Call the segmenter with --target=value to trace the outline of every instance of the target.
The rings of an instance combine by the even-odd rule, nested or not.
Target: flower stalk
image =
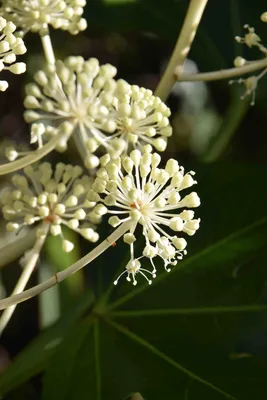
[[[203,73],[189,74],[184,73],[180,74],[178,70],[175,72],[178,81],[183,82],[211,81],[227,79],[232,78],[253,72],[267,67],[267,58],[251,62],[250,62],[240,67],[235,67],[218,71],[207,72]]]
[[[42,237],[38,237],[32,250],[31,249],[27,257],[28,259],[25,266],[23,267],[23,271],[11,295],[11,297],[22,292],[25,288],[30,278],[38,260],[43,246],[45,242],[48,232],[48,225],[43,224],[43,228],[45,233]],[[15,304],[5,309],[0,318],[0,337],[12,316],[16,308],[16,304]]]
[[[28,155],[15,161],[0,165],[0,175],[3,175],[14,172],[34,163],[38,161],[55,149],[58,143],[61,139],[62,138],[58,135],[53,138],[47,143],[40,148],[32,152]]]
[[[48,64],[52,64],[53,66],[55,63],[55,58],[53,49],[49,32],[44,35],[40,35],[46,60]]]
[[[90,263],[105,251],[111,246],[126,233],[129,228],[131,222],[127,221],[121,225],[110,235],[101,243],[96,247],[89,253],[73,264],[69,267],[64,270],[57,273],[47,280],[21,293],[15,294],[8,297],[4,299],[0,300],[0,310],[6,309],[9,307],[14,306],[33,297],[54,286],[61,282],[84,267],[85,266]]]

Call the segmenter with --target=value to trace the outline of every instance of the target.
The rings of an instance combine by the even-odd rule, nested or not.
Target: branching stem
[[[210,81],[226,79],[232,78],[256,71],[267,67],[267,57],[258,61],[249,62],[245,65],[241,67],[232,68],[228,69],[203,73],[189,74],[181,74],[177,70],[177,81]]]
[[[164,101],[166,100],[173,86],[177,79],[177,72],[181,73],[183,66],[183,64],[189,52],[196,33],[197,29],[202,17],[205,8],[207,4],[208,0],[191,0],[189,5],[185,19],[179,36],[174,50],[166,69],[161,79],[157,88],[156,87],[155,95],[159,97]]]
[[[89,253],[72,265],[64,270],[59,272],[47,280],[42,283],[35,286],[21,293],[8,297],[4,299],[0,300],[0,310],[5,309],[8,307],[15,305],[29,299],[54,286],[58,283],[62,281],[78,271],[91,262],[95,259],[112,245],[129,229],[131,222],[127,221],[121,225],[109,236]]]
[[[0,175],[4,175],[21,169],[39,160],[55,149],[57,143],[60,139],[60,135],[57,135],[42,147],[34,151],[30,154],[17,160],[1,165],[0,166]]]

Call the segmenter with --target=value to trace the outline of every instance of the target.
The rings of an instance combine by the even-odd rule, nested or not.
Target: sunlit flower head
[[[22,34],[29,32],[27,31],[38,32],[41,34],[46,33],[49,24],[55,29],[60,29],[68,31],[72,34],[76,34],[80,31],[86,30],[86,19],[80,18],[83,13],[83,8],[86,4],[86,0],[7,0],[3,0],[1,10],[0,8],[0,13],[8,19],[14,22],[21,30]]]
[[[163,151],[166,149],[167,139],[172,133],[172,129],[169,123],[170,109],[163,103],[159,97],[155,97],[151,90],[129,84],[123,80],[118,80],[113,96],[110,100],[110,104],[107,104],[109,112],[107,116],[106,124],[109,128],[107,135],[106,141],[114,150],[115,156],[122,155],[126,155],[134,149],[138,149],[142,150],[143,146],[148,144],[154,147],[158,151]],[[105,130],[105,125],[102,129]]]
[[[99,163],[99,159],[92,154],[105,139],[105,135],[99,132],[99,128],[104,128],[109,129],[109,123],[103,122],[103,118],[109,113],[106,104],[108,102],[116,84],[113,78],[116,75],[117,69],[110,64],[100,65],[97,59],[91,57],[87,62],[81,57],[69,57],[63,62],[58,60],[55,66],[47,66],[45,70],[40,71],[35,74],[35,82],[26,86],[26,91],[27,95],[25,99],[24,104],[27,109],[24,115],[27,122],[38,122],[42,121],[46,124],[50,125],[52,124],[51,128],[47,129],[46,134],[56,135],[62,123],[67,122],[72,132],[73,137],[78,148],[84,153],[85,163],[88,168],[96,167]],[[57,149],[63,151],[67,149],[67,143],[61,142]]]
[[[130,227],[124,235],[124,241],[130,245],[131,258],[122,275],[126,274],[128,282],[132,280],[134,285],[137,283],[136,276],[139,272],[151,283],[151,277],[155,277],[156,270],[153,260],[158,255],[164,262],[165,270],[170,271],[169,265],[174,265],[186,254],[185,250],[187,243],[182,234],[193,235],[199,227],[200,219],[194,219],[194,212],[190,209],[200,206],[199,196],[194,192],[181,197],[181,192],[195,184],[192,171],[185,174],[183,167],[179,166],[177,161],[173,159],[168,160],[164,169],[159,168],[161,157],[156,153],[145,152],[143,156],[139,150],[133,150],[128,157],[112,161],[108,155],[102,157],[102,167],[98,170],[96,179],[89,194],[89,200],[98,202],[93,211],[94,215],[114,214],[109,218],[109,222],[114,228],[126,224]],[[142,225],[142,230],[145,241],[145,246],[141,257],[136,258],[134,252],[135,232],[138,225]],[[144,257],[149,258],[152,265],[152,271],[143,270],[140,260]],[[118,279],[113,283],[117,284]]]
[[[14,35],[16,28],[13,22],[8,22],[2,17],[0,17],[0,72],[4,70],[8,70],[15,74],[20,74],[25,72],[26,68],[26,64],[22,62],[16,63],[16,56],[24,54],[26,52],[26,48],[22,39],[18,38]],[[7,81],[0,80],[0,91],[4,91],[7,89],[8,85]]]
[[[64,238],[61,227],[65,225],[76,232],[80,234],[88,240],[94,242],[98,240],[98,235],[94,229],[94,224],[99,222],[100,218],[92,214],[92,208],[96,204],[87,199],[87,194],[92,185],[92,179],[87,176],[83,175],[81,167],[77,166],[66,165],[62,163],[58,163],[54,171],[50,163],[45,162],[35,166],[29,166],[24,169],[24,175],[16,174],[12,176],[12,181],[14,188],[7,189],[1,198],[3,215],[5,219],[9,221],[6,227],[8,231],[13,231],[17,232],[25,226],[30,226],[39,222],[43,222],[49,224],[49,231],[53,236],[61,235],[63,250],[67,252],[73,250],[73,244]],[[37,235],[43,235],[41,228],[37,230]]]

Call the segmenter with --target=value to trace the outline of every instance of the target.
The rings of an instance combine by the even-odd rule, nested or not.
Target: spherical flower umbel
[[[128,282],[132,279],[134,286],[137,282],[135,276],[139,273],[145,277],[149,283],[153,282],[147,276],[155,277],[156,269],[153,260],[158,255],[164,262],[165,269],[170,272],[169,265],[175,265],[186,253],[186,242],[182,234],[193,235],[199,227],[200,219],[194,219],[194,212],[190,209],[200,206],[200,200],[196,192],[185,195],[182,199],[180,192],[190,187],[197,182],[193,179],[194,172],[184,173],[183,167],[179,166],[177,161],[173,159],[168,160],[164,169],[159,168],[161,157],[156,153],[146,152],[142,155],[139,150],[133,150],[128,157],[112,161],[108,155],[104,156],[101,161],[103,167],[98,170],[96,179],[89,194],[89,200],[98,202],[93,211],[94,215],[114,214],[109,218],[109,222],[114,228],[126,223],[129,228],[124,235],[124,241],[130,245],[131,258],[122,275],[126,273]],[[145,246],[141,257],[136,258],[134,252],[135,232],[138,225],[142,225],[142,230],[145,241]],[[149,258],[152,265],[152,271],[143,269],[139,260],[144,257]],[[119,278],[113,283],[117,284]]]
[[[25,35],[28,31],[37,32],[44,35],[47,31],[48,25],[50,25],[55,29],[60,29],[68,31],[72,34],[76,34],[81,31],[85,30],[87,26],[85,19],[81,18],[83,12],[83,8],[86,4],[86,0],[7,0],[3,0],[0,12],[3,16],[12,21],[21,29],[21,33]]]
[[[39,222],[49,224],[49,232],[55,236],[60,235],[62,238],[62,244],[64,251],[68,252],[73,249],[73,244],[69,241],[64,239],[61,227],[64,225],[77,232],[90,241],[94,242],[98,240],[98,234],[96,233],[94,224],[99,222],[100,218],[92,214],[92,208],[96,204],[87,199],[87,194],[91,187],[92,183],[92,179],[88,176],[82,175],[82,167],[76,166],[66,165],[62,163],[57,164],[54,172],[50,163],[45,162],[35,166],[29,166],[24,169],[24,175],[16,174],[12,176],[12,181],[14,188],[7,189],[1,198],[3,215],[5,219],[9,221],[6,227],[8,231],[18,231],[25,226],[30,226]],[[37,229],[37,236],[45,234],[42,227]]]
[[[104,126],[102,122],[103,117],[107,115],[108,111],[104,100],[109,98],[109,94],[113,91],[116,84],[113,78],[117,72],[116,68],[109,64],[100,66],[97,59],[91,58],[86,61],[81,57],[70,57],[63,61],[57,61],[55,66],[49,66],[35,74],[35,82],[26,86],[26,96],[24,104],[27,109],[24,115],[27,122],[36,122],[47,121],[50,126],[46,130],[46,134],[57,135],[62,123],[68,123],[69,127],[65,142],[62,138],[57,148],[60,152],[67,149],[67,141],[72,133],[78,149],[82,151],[86,166],[92,168],[97,166],[99,162],[98,158],[92,154],[103,140],[105,140],[105,134],[99,133],[98,128]],[[96,144],[92,144],[95,140]]]
[[[109,106],[109,113],[106,120],[106,126],[110,128],[107,134],[107,140],[113,149],[117,149],[118,154],[126,155],[135,148],[142,149],[144,145],[148,144],[152,146],[158,151],[165,151],[167,144],[167,138],[171,136],[172,132],[168,117],[171,115],[170,109],[163,103],[159,97],[155,97],[151,90],[129,84],[123,80],[118,80],[114,94]]]
[[[26,52],[26,48],[22,39],[21,38],[17,38],[14,34],[16,27],[13,22],[9,22],[1,16],[0,19],[0,72],[4,70],[8,70],[15,74],[20,74],[25,72],[26,68],[26,64],[22,62],[16,63],[16,56],[24,54]],[[7,89],[8,85],[7,81],[0,80],[0,91],[4,91]]]

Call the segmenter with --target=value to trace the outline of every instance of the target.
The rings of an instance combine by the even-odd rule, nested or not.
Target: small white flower
[[[76,34],[80,31],[86,30],[87,25],[85,19],[81,18],[83,12],[83,8],[86,4],[86,0],[7,0],[3,0],[0,12],[3,15],[8,19],[13,21],[17,26],[21,28],[23,35],[29,31],[42,33],[43,35],[47,30],[49,24],[55,29],[60,29],[68,31],[72,34]]]
[[[244,28],[248,30],[248,33],[245,34],[244,37],[236,36],[235,39],[238,43],[243,43],[249,47],[255,46],[262,50],[262,45],[260,44],[261,40],[261,38],[255,33],[255,29],[247,24],[246,25],[245,23]]]
[[[134,287],[137,283],[135,276],[139,273],[147,280],[148,284],[152,284],[152,280],[147,278],[147,274],[154,278],[156,277],[156,269],[153,273],[153,270],[152,272],[146,269],[141,268],[141,264],[139,260],[137,259],[132,259],[134,260],[130,260],[126,266],[126,271],[125,271],[114,281],[114,285],[117,285],[119,278],[126,273],[127,273],[127,277],[126,278],[128,282],[134,281],[133,282]]]
[[[87,199],[87,194],[92,185],[92,179],[87,176],[82,176],[82,167],[67,165],[58,162],[54,172],[50,163],[45,162],[35,166],[29,166],[24,169],[24,175],[20,175],[16,174],[12,176],[12,182],[15,188],[6,190],[1,198],[3,215],[5,219],[9,221],[6,227],[8,231],[18,231],[26,225],[32,225],[38,222],[44,222],[49,224],[49,233],[55,236],[61,236],[63,249],[67,252],[73,250],[73,244],[65,239],[62,233],[61,225],[64,225],[77,232],[90,241],[94,242],[98,240],[98,235],[94,229],[94,224],[99,222],[100,218],[92,214],[92,208],[96,204]],[[37,231],[37,236],[41,236],[45,234],[40,227]]]
[[[24,54],[26,52],[26,48],[22,39],[21,38],[17,38],[14,34],[16,27],[13,22],[8,22],[2,17],[0,17],[0,72],[4,70],[8,70],[13,73],[18,74],[24,73],[26,69],[26,64],[22,62],[18,63],[16,61],[16,56]],[[4,91],[7,89],[8,85],[7,81],[0,81],[0,91]]]
[[[155,278],[156,270],[153,260],[157,255],[163,260],[166,271],[170,271],[169,265],[175,265],[186,253],[185,249],[187,244],[181,234],[193,235],[199,227],[200,219],[194,219],[194,213],[190,208],[198,207],[200,203],[198,195],[194,192],[188,194],[182,198],[180,192],[197,183],[193,178],[194,172],[184,173],[183,167],[179,166],[177,160],[169,159],[164,169],[159,168],[161,157],[156,153],[145,152],[143,156],[139,150],[135,150],[130,153],[130,157],[118,158],[114,161],[107,155],[102,158],[102,167],[98,170],[96,179],[88,196],[90,200],[98,202],[92,213],[97,216],[107,214],[114,214],[109,218],[109,222],[114,228],[124,223],[130,224],[128,231],[124,236],[124,242],[130,245],[131,258],[126,267],[127,280],[133,279],[133,283],[136,284],[135,275],[148,273]],[[135,232],[138,225],[142,225],[142,230],[145,240],[145,246],[141,257],[136,258],[134,252]],[[152,272],[142,269],[139,260],[144,257],[149,258],[153,268]]]

